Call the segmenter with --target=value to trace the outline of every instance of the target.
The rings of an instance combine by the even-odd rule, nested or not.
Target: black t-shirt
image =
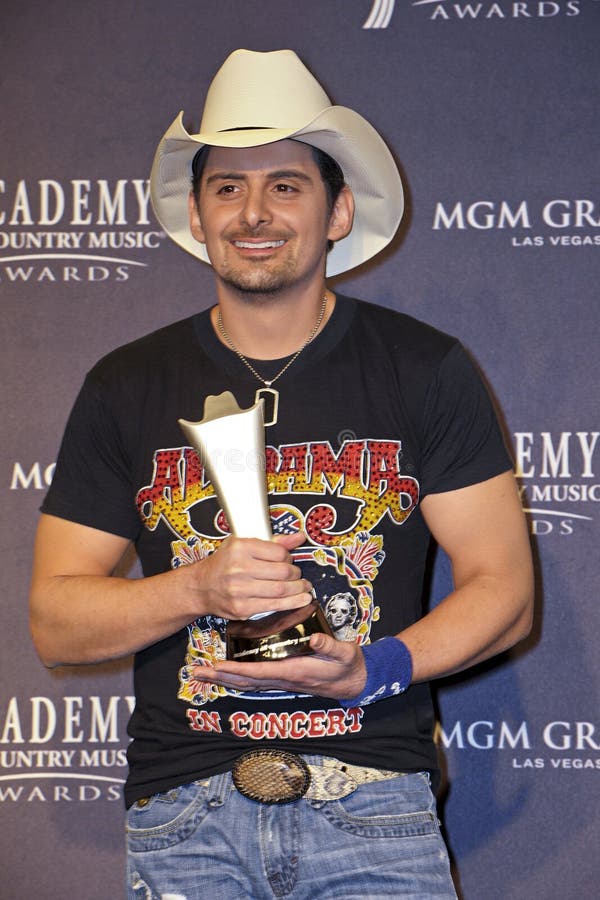
[[[334,312],[324,329],[275,384],[280,393],[278,423],[266,428],[268,491],[274,532],[304,528],[310,541],[293,554],[312,584],[340,639],[368,642],[400,631],[422,616],[423,575],[430,536],[418,503],[427,494],[454,490],[485,480],[511,467],[487,392],[458,341],[416,320],[385,308],[338,296]],[[186,446],[177,419],[200,420],[206,396],[230,390],[244,410],[254,404],[259,382],[236,355],[218,341],[206,311],[154,333],[108,355],[89,373],[67,425],[52,485],[42,508],[45,512],[133,540],[146,577],[204,558],[228,535],[214,492],[195,451]],[[402,771],[437,768],[432,735],[434,720],[428,685],[415,684],[405,693],[356,710],[343,710],[333,699],[272,693],[239,693],[194,681],[191,666],[223,655],[225,622],[209,615],[135,655],[136,707],[130,722],[129,776],[125,802],[229,769],[238,755],[259,745],[334,756],[348,762]],[[264,378],[273,377],[286,360],[254,363]]]

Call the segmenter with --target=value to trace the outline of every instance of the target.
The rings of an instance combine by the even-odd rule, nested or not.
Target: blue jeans
[[[128,856],[128,900],[269,900],[273,898],[361,900],[404,897],[414,900],[457,900],[450,874],[448,856],[441,834],[427,774],[418,773],[360,786],[354,793],[338,801],[299,800],[285,805],[264,805],[245,798],[233,786],[229,772],[155,796],[141,806],[136,804],[128,811],[127,826]],[[306,756],[307,762],[319,762],[318,757]]]

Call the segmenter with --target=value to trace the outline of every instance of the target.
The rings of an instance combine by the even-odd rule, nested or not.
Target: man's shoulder
[[[181,358],[191,352],[195,342],[195,325],[200,313],[169,324],[144,335],[139,338],[117,347],[105,355],[94,365],[89,374],[90,378],[102,381],[123,373],[146,372],[150,369],[155,370],[174,358],[175,353]]]
[[[395,353],[404,353],[411,357],[428,357],[442,359],[458,342],[457,338],[440,330],[432,325],[399,310],[360,299],[352,298],[356,311],[354,319],[355,326],[363,335],[365,339],[372,338]]]

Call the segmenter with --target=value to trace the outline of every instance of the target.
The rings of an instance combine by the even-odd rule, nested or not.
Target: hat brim
[[[286,139],[294,139],[319,148],[337,161],[354,196],[355,212],[353,228],[347,237],[337,242],[327,256],[327,275],[332,276],[350,270],[376,255],[391,241],[399,225],[404,207],[403,189],[398,169],[386,144],[372,126],[360,114],[344,107],[332,106],[323,110],[310,122],[296,129],[267,128],[247,129],[190,135],[183,125],[183,113],[179,114],[161,140],[154,158],[150,182],[152,203],[156,215],[165,232],[186,251],[210,264],[205,246],[192,236],[189,225],[187,199],[191,186],[192,160],[202,146],[239,148],[265,145]]]

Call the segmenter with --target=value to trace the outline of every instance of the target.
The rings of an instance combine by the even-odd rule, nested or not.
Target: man
[[[154,208],[164,228],[177,243],[214,267],[217,303],[209,310],[112,353],[92,370],[73,409],[39,528],[31,596],[32,631],[40,656],[47,665],[102,661],[135,652],[135,707],[127,784],[130,897],[455,897],[428,779],[437,772],[428,680],[465,668],[505,649],[527,634],[530,626],[532,582],[528,541],[511,469],[489,400],[458,342],[404,315],[337,295],[328,289],[324,277],[354,267],[383,249],[395,234],[402,209],[402,189],[396,166],[382,139],[358,113],[334,106],[291,50],[263,54],[237,50],[224,64],[209,88],[200,134],[191,136],[176,119],[158,147],[151,179]],[[199,419],[205,397],[231,390],[242,408],[265,399],[268,489],[275,537],[271,542],[230,536],[195,451],[183,445],[178,418]],[[357,598],[356,640],[340,641],[323,633],[311,637],[312,655],[271,662],[235,663],[224,659],[224,621],[308,605],[314,588],[321,601],[345,591]],[[426,616],[420,611],[423,574],[430,533],[450,556],[456,589]],[[130,542],[134,540],[146,577],[134,581],[109,577]]]

